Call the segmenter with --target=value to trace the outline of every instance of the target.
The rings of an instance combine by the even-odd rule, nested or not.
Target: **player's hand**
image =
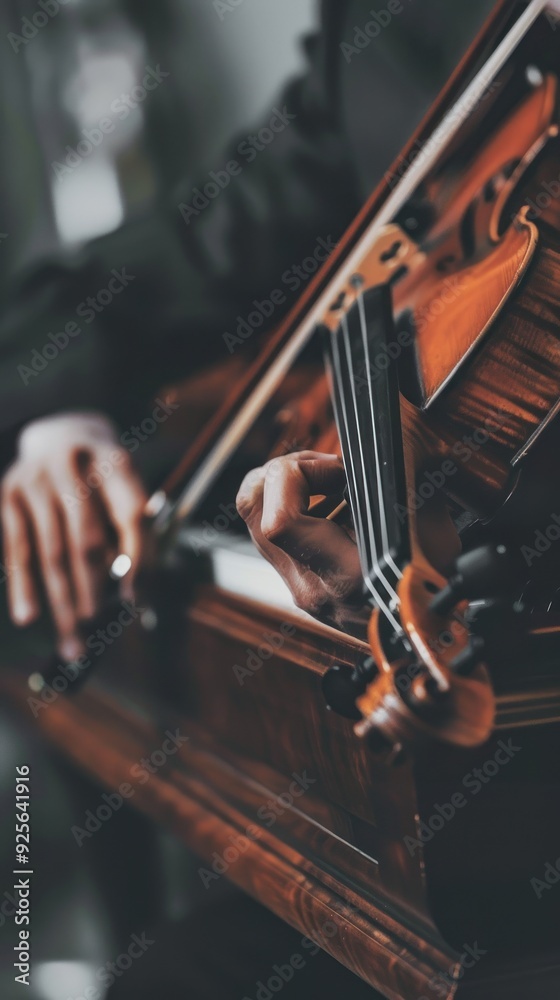
[[[83,651],[77,625],[97,612],[108,569],[118,552],[128,555],[132,565],[126,580],[127,597],[140,554],[142,516],[146,500],[144,488],[132,465],[129,453],[121,446],[111,423],[103,415],[75,413],[56,416],[30,423],[20,435],[17,458],[4,477],[1,493],[1,509],[10,614],[15,624],[22,626],[32,623],[41,613],[41,593],[45,594],[57,632],[59,651],[69,662]]]
[[[339,525],[329,520],[308,515],[310,497],[321,494],[327,496],[343,493],[345,478],[341,460],[336,456],[307,451],[276,458],[246,476],[237,497],[237,506],[258,549],[277,570],[288,586],[298,607],[329,624],[362,634],[370,613],[364,606],[362,579],[357,548],[349,534]]]

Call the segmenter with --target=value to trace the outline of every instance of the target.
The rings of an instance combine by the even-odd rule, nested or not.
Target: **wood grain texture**
[[[560,796],[555,764],[559,751],[560,688],[549,680],[513,685],[504,664],[495,735],[477,752],[433,750],[392,769],[353,735],[352,724],[325,710],[319,680],[332,662],[354,665],[365,646],[294,616],[295,633],[240,686],[231,667],[251,650],[258,654],[265,633],[277,633],[290,616],[228,595],[207,585],[198,588],[173,639],[173,700],[161,699],[161,681],[169,666],[150,659],[144,633],[132,625],[118,649],[108,649],[95,683],[74,698],[58,698],[37,720],[47,738],[84,771],[112,790],[130,779],[131,766],[160,746],[166,729],[178,727],[190,742],[136,792],[131,804],[173,831],[211,866],[214,853],[222,857],[235,838],[257,830],[225,875],[391,999],[412,1000],[435,994],[432,983],[451,968],[459,977],[462,945],[478,940],[489,956],[459,978],[447,995],[529,999],[528,985],[539,967],[546,983],[538,1000],[555,996],[560,976],[547,928],[554,933],[559,908],[551,892],[552,913],[542,909],[528,882],[555,854]],[[433,840],[411,854],[403,838],[418,836],[418,823],[428,823],[436,807],[464,788],[462,777],[494,755],[498,739],[511,736],[523,748],[517,764],[471,802]],[[285,805],[271,826],[259,811],[268,800],[286,794],[295,773],[315,779],[308,793]],[[3,673],[2,692],[29,713],[22,679]],[[509,968],[522,939],[524,952],[520,970]],[[330,939],[324,929],[330,920],[339,929]]]

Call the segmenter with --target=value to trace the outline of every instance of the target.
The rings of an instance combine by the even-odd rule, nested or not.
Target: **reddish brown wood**
[[[341,239],[338,245],[277,330],[267,340],[260,355],[237,384],[202,432],[193,443],[178,466],[166,481],[163,488],[170,495],[174,494],[200,464],[227,425],[261,379],[262,375],[291,337],[305,315],[331,280],[382,206],[391,190],[389,182],[383,179]],[[511,17],[511,0],[500,0],[484,28],[472,44],[433,106],[427,114],[385,177],[403,175],[402,164],[411,165],[418,149],[423,145],[447,110],[452,107],[468,81],[491,51],[493,46]]]
[[[221,858],[235,836],[245,836],[249,826],[257,832],[226,875],[393,1000],[413,1000],[432,995],[434,978],[459,966],[462,945],[477,940],[490,956],[462,977],[457,997],[529,998],[528,986],[538,969],[545,980],[538,1000],[552,1000],[560,982],[559,958],[544,940],[543,916],[528,882],[555,854],[557,795],[553,775],[560,730],[560,686],[550,681],[507,687],[499,700],[496,736],[476,755],[449,751],[443,760],[440,751],[393,768],[366,750],[349,723],[324,710],[320,685],[322,674],[334,662],[353,664],[365,646],[321,628],[203,587],[197,592],[174,644],[177,650],[172,704],[161,700],[162,663],[150,663],[143,634],[132,627],[118,647],[106,652],[97,682],[74,698],[57,698],[36,720],[47,737],[82,769],[110,789],[129,780],[132,765],[159,747],[169,726],[190,737],[189,743],[144,785],[138,785],[131,803],[176,833],[211,866],[215,851]],[[524,766],[473,800],[433,841],[411,855],[402,838],[416,835],[417,820],[429,821],[436,803],[448,802],[465,774],[492,756],[496,739],[511,737],[523,747]],[[263,644],[263,632],[278,632],[285,621],[295,625],[297,632],[241,686],[231,667]],[[316,778],[308,793],[290,803],[271,826],[257,812],[268,799],[288,791],[293,773]],[[509,918],[510,901],[506,887],[513,881],[526,897],[526,912],[519,913],[503,944],[487,940]],[[31,719],[22,679],[3,672],[2,697],[13,699]],[[330,938],[323,931],[329,920],[341,929]],[[542,784],[523,779],[535,769],[542,774]],[[523,961],[517,969],[519,937],[523,937]],[[542,826],[549,831],[541,841],[535,834]]]

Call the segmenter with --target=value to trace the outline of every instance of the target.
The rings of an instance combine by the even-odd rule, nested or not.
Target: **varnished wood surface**
[[[301,932],[313,938],[331,954],[393,1000],[419,997],[431,978],[457,960],[452,950],[430,944],[393,918],[388,911],[345,885],[318,865],[289,845],[275,826],[270,831],[261,826],[259,835],[228,869],[227,876]],[[138,786],[133,803],[173,831],[198,854],[210,862],[215,851],[221,856],[233,838],[246,833],[258,785],[203,747],[192,737],[188,745],[145,785]],[[129,713],[101,693],[92,690],[71,702],[61,699],[52,705],[42,718],[42,728],[55,745],[80,766],[112,790],[130,779],[130,766],[162,743],[164,725],[158,728]],[[20,684],[4,677],[3,688],[19,701],[25,694]],[[334,917],[341,930],[330,938],[323,929]],[[261,791],[271,795],[275,789],[261,787]],[[243,802],[242,809],[233,803]]]
[[[268,830],[263,827],[227,871],[227,877],[255,897],[392,1000],[414,1000],[432,993],[437,977],[462,972],[460,952],[445,945],[436,933],[421,935],[393,914],[387,904],[376,898],[374,879],[362,869],[353,884],[336,876],[336,858],[331,855],[329,866],[318,860],[324,847],[315,835],[303,853],[292,845],[297,836],[290,827],[303,821],[296,811],[288,809],[288,817]],[[180,730],[190,736],[189,743],[144,785],[137,787],[133,805],[156,818],[210,863],[215,851],[221,857],[233,838],[244,835],[261,795],[277,793],[282,785],[246,774],[244,758],[229,754],[191,723],[183,723]],[[166,727],[177,721],[170,713],[156,724],[93,687],[71,701],[59,698],[42,717],[42,728],[51,741],[72,760],[108,788],[115,789],[130,778],[130,767],[160,744]],[[538,1000],[553,1000],[560,978],[556,956],[528,954],[518,968],[510,955],[494,955],[475,969],[473,984],[470,973],[461,976],[456,993],[451,987],[447,996],[533,1000],[531,989],[537,979],[543,983]],[[20,680],[4,675],[2,690],[22,706],[26,694]]]
[[[319,944],[389,998],[412,1000],[433,994],[429,983],[452,966],[459,972],[462,944],[478,940],[489,956],[461,979],[457,997],[534,998],[528,987],[538,968],[555,967],[544,974],[557,990],[560,978],[554,957],[543,958],[546,919],[554,929],[551,915],[540,909],[528,881],[552,856],[559,824],[556,810],[560,689],[549,680],[525,690],[502,681],[496,736],[476,753],[435,751],[391,768],[355,737],[350,723],[325,710],[320,684],[323,672],[334,662],[354,664],[365,647],[294,617],[298,631],[242,685],[231,668],[248,649],[258,650],[267,631],[276,632],[289,617],[205,586],[198,589],[172,642],[175,658],[171,700],[165,663],[148,661],[145,633],[132,627],[125,640],[128,647],[112,650],[92,685],[74,698],[59,698],[36,719],[48,739],[83,770],[112,790],[130,778],[130,766],[160,746],[166,729],[178,727],[190,742],[137,791],[131,803],[180,836],[208,865],[251,826],[259,833],[225,875],[302,932],[317,937]],[[403,842],[433,815],[435,803],[447,802],[466,773],[492,756],[497,738],[513,734],[524,750],[514,768],[479,798],[413,857]],[[286,791],[295,772],[315,779],[309,793],[295,800],[269,828],[257,815],[263,802]],[[23,679],[2,675],[3,696],[15,699],[30,719]],[[328,918],[341,921],[342,931],[329,940],[320,934]],[[520,950],[519,935],[525,940],[522,968],[513,975],[511,954]],[[507,927],[505,935],[487,943],[497,929]],[[547,984],[541,999],[557,996]]]

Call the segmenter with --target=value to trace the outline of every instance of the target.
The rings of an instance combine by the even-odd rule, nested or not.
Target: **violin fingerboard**
[[[343,314],[338,328],[326,337],[325,358],[330,381],[334,408],[348,482],[348,489],[364,577],[369,590],[378,604],[395,606],[397,599],[396,588],[402,574],[402,568],[410,558],[405,471],[397,365],[391,354],[391,333],[394,329],[390,286],[381,285],[359,295],[348,312]]]

